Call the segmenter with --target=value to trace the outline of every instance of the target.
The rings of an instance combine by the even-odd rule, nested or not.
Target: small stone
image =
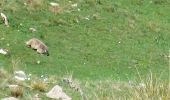
[[[37,30],[34,28],[30,28],[28,29],[32,32],[36,32]]]
[[[73,7],[77,7],[79,5],[76,3],[71,5]]]
[[[48,81],[48,78],[44,78],[43,81],[46,82]]]
[[[28,76],[32,76],[32,74],[28,74]]]
[[[9,42],[8,44],[7,42],[7,46],[10,46]]]
[[[30,77],[26,79],[28,80],[32,79],[30,78]]]
[[[60,5],[57,3],[51,2],[50,5],[53,6],[58,7]]]
[[[28,3],[24,3],[25,7],[27,4]]]
[[[37,64],[40,64],[40,61],[38,59]]]
[[[80,11],[79,7],[77,10]]]
[[[40,99],[39,94],[36,94],[33,98],[33,100],[41,100],[41,97]]]
[[[23,81],[27,79],[27,77],[25,73],[26,72],[20,71],[15,71],[14,74],[15,75],[14,78],[19,81]]]
[[[8,50],[4,49],[1,48],[0,50],[0,54],[7,55],[8,54]]]
[[[86,20],[91,20],[87,17],[85,17]]]

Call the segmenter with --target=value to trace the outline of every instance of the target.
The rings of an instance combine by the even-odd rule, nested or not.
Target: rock
[[[51,2],[50,5],[53,6],[58,7],[60,5],[57,3]]]
[[[49,11],[53,13],[58,14],[62,11],[63,11],[63,10],[58,3],[51,2],[49,7]]]
[[[16,98],[12,97],[9,97],[1,99],[2,100],[19,100]]]
[[[40,64],[40,61],[38,59],[37,64]]]
[[[52,98],[58,100],[56,99],[67,100],[71,100],[71,96],[70,98],[66,93],[64,93],[61,87],[57,85],[55,86],[47,93],[46,94],[47,97]]]
[[[76,3],[71,5],[73,7],[77,7],[79,5]]]
[[[8,50],[4,49],[1,48],[0,50],[0,54],[7,55],[8,54]]]
[[[25,73],[26,72],[20,71],[15,71],[14,74],[15,75],[14,78],[19,81],[23,81],[27,79],[27,77]]]
[[[34,28],[29,28],[29,29],[32,33],[38,31]]]
[[[8,27],[9,27],[8,20],[5,14],[4,13],[0,13],[1,18],[2,17],[4,24]]]
[[[33,98],[32,100],[41,100],[41,97],[40,99],[39,94],[36,94]]]

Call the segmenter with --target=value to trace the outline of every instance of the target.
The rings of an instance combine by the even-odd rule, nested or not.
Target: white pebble
[[[77,7],[79,5],[76,3],[71,5],[73,7]]]
[[[37,64],[40,64],[40,61],[37,61]]]
[[[51,2],[50,5],[52,6],[54,6],[58,7],[60,5],[57,3]]]
[[[79,7],[77,10],[80,11]]]

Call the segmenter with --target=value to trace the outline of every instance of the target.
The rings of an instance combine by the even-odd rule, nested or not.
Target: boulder
[[[19,100],[16,98],[12,97],[9,97],[5,98],[0,99],[2,100]]]
[[[58,99],[65,100],[71,100],[71,96],[70,98],[65,92],[64,93],[61,87],[57,85],[55,86],[47,93],[46,94],[47,97],[58,100]]]

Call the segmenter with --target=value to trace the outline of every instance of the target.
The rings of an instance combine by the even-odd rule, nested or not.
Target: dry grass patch
[[[10,90],[11,94],[11,96],[16,97],[22,97],[24,93],[24,88],[20,86],[18,86]]]
[[[153,76],[152,75],[152,74],[149,76],[138,85],[134,87],[131,89],[129,89],[129,92],[132,94],[129,96],[131,100],[169,100],[170,98],[170,91],[169,82],[163,81],[158,78],[159,77]]]
[[[33,90],[37,90],[42,92],[46,91],[48,85],[46,85],[48,84],[42,81],[35,81],[31,83],[31,87]]]

